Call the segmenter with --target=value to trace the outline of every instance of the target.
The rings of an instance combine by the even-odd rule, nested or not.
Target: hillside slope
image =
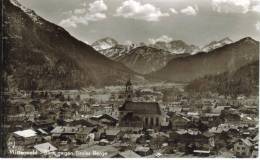
[[[235,96],[235,97],[240,94],[252,95],[258,95],[259,79],[259,62],[258,60],[254,62],[242,67],[233,73],[226,73],[228,72],[215,76],[206,76],[206,77],[195,80],[188,85],[186,86],[186,90],[192,92],[197,92],[202,93],[209,92],[218,93],[224,95],[228,95]]]
[[[6,30],[7,30],[8,57],[9,61],[7,70],[9,86],[22,89],[59,89],[78,88],[92,85],[95,86],[99,86],[123,83],[129,76],[135,74],[133,72],[123,65],[107,58],[96,51],[91,47],[73,37],[66,31],[62,28],[52,23],[45,20],[37,15],[33,11],[22,6],[14,0],[4,0]]]
[[[235,71],[240,68],[257,60],[259,60],[259,42],[249,37],[246,37],[234,43],[232,43],[216,49],[207,53],[202,52],[194,55],[182,58],[176,58],[171,60],[165,67],[160,70],[150,74],[147,77],[154,79],[165,80],[163,81],[186,82],[190,82],[196,79],[201,78],[207,75],[217,75],[226,72],[231,72]]]

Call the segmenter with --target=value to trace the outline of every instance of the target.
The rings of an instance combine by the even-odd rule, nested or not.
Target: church
[[[133,91],[133,86],[130,80],[128,80],[125,87],[125,95],[126,99],[124,103],[119,109],[119,125],[123,127],[139,127],[155,129],[160,127],[162,119],[162,115],[159,104],[156,102],[134,102],[133,99],[134,92]]]

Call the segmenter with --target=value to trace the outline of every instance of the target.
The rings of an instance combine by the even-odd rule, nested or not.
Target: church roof
[[[138,114],[161,114],[161,111],[158,103],[156,102],[136,102],[126,101],[123,105],[123,106],[119,108],[119,111],[131,111]]]

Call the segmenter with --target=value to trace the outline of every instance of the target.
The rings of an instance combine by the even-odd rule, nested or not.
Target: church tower
[[[132,101],[133,95],[133,87],[130,79],[129,79],[126,84],[125,92],[126,100],[127,101]]]

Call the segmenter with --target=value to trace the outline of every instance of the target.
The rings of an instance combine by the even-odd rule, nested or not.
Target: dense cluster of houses
[[[78,95],[73,97],[67,96],[62,92],[50,93],[45,92],[29,94],[25,96],[19,96],[11,99],[9,103],[10,107],[7,118],[8,136],[8,150],[10,157],[96,157],[127,158],[152,157],[258,157],[258,97],[250,97],[240,96],[235,99],[228,97],[212,95],[211,97],[203,98],[182,96],[178,95],[171,101],[166,102],[162,100],[162,93],[157,90],[140,90],[137,97],[133,89],[132,83],[128,80],[123,95],[124,98],[114,94],[108,101],[100,103],[90,98],[85,99]]]

